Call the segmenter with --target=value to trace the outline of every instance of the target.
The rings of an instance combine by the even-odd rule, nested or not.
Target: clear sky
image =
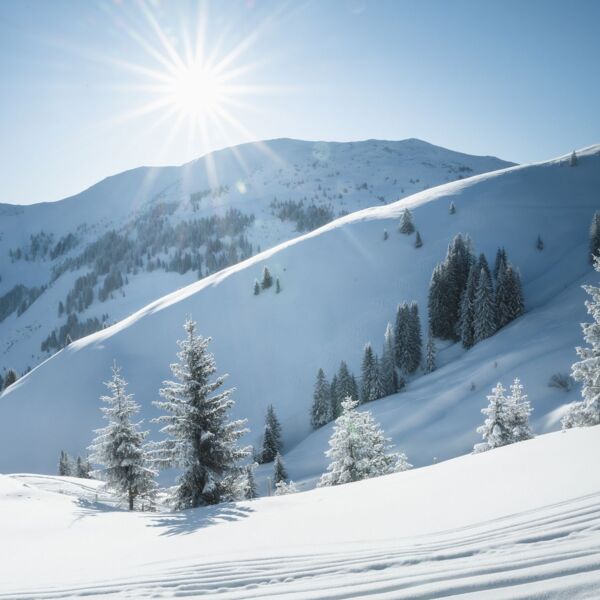
[[[140,165],[180,164],[217,148],[251,140],[284,137],[318,140],[398,139],[416,137],[463,152],[494,155],[518,162],[541,160],[600,142],[600,1],[592,0],[489,0],[332,0],[283,2],[240,0],[201,3],[184,0],[1,0],[0,5],[0,202],[26,203],[55,200],[75,193],[107,176]]]

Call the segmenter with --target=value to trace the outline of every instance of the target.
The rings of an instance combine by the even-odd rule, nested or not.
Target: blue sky
[[[315,2],[225,1],[202,3],[184,1],[72,0],[3,0],[0,4],[0,162],[3,172],[0,202],[25,203],[54,200],[73,194],[109,175],[141,165],[180,164],[213,149],[254,139],[285,137],[320,140],[397,139],[416,137],[463,152],[495,155],[518,162],[541,160],[600,141],[600,3],[594,0],[562,2],[528,0],[496,2],[476,0],[396,1],[331,0]],[[167,74],[170,52],[185,57],[186,39],[193,45],[198,38],[215,65],[228,58],[222,70],[235,93],[220,93],[216,114],[211,114],[204,129],[199,131],[179,104],[142,112],[157,99],[155,77]],[[198,35],[198,23],[204,23],[204,34]]]

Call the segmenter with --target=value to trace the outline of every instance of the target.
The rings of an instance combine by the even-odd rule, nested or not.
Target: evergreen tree
[[[522,291],[521,281],[517,272],[513,268],[509,263],[500,273],[498,279],[495,299],[497,326],[499,328],[503,327],[524,313],[524,305]]]
[[[260,293],[260,286],[258,281],[256,280],[255,279],[254,286],[254,295],[259,295]]]
[[[497,331],[495,305],[490,274],[489,276],[483,267],[479,274],[474,306],[474,337],[475,343],[479,342],[493,335]]]
[[[267,289],[271,287],[273,283],[273,279],[268,268],[265,266],[263,270],[263,275],[261,285],[262,289]]]
[[[4,388],[2,389],[6,389],[13,384],[18,380],[17,372],[13,369],[8,369],[8,370],[4,378]]]
[[[243,493],[243,497],[248,500],[253,499],[257,497],[257,489],[256,482],[254,476],[254,470],[257,464],[253,463],[246,466],[245,471],[245,479]]]
[[[68,454],[62,450],[60,452],[58,468],[58,476],[73,476],[73,465],[72,460]]]
[[[419,248],[422,247],[423,243],[419,231],[416,232],[415,244],[415,248]]]
[[[513,440],[512,433],[512,413],[510,409],[508,401],[505,395],[505,389],[499,381],[491,395],[486,396],[489,402],[488,406],[481,411],[486,417],[484,424],[476,429],[482,436],[485,442],[475,445],[474,451],[479,452],[510,444]]]
[[[479,272],[477,268],[477,264],[473,264],[470,269],[465,290],[464,290],[461,301],[461,314],[459,324],[460,337],[464,348],[471,348],[475,343],[474,319],[475,299],[479,276]]]
[[[396,365],[402,372],[407,372],[407,356],[409,351],[406,347],[408,343],[409,331],[410,309],[407,303],[400,303],[397,308],[394,330],[394,356]]]
[[[107,406],[101,407],[102,416],[109,422],[107,426],[95,431],[96,437],[89,448],[91,452],[90,460],[100,466],[94,473],[105,481],[114,492],[127,501],[130,510],[134,509],[134,501],[138,498],[153,498],[156,488],[155,477],[156,473],[149,465],[148,457],[144,448],[144,441],[148,434],[148,431],[140,431],[140,423],[132,423],[131,418],[139,412],[140,407],[133,399],[133,395],[126,392],[127,383],[122,376],[119,368],[114,364],[112,368],[112,379],[105,383],[110,395],[105,395],[100,398]]]
[[[349,396],[357,400],[358,400],[358,395],[356,382],[351,374],[345,361],[341,361],[337,377],[337,381],[335,390],[336,396],[336,405],[339,413],[335,418],[341,414],[341,404],[345,397]]]
[[[429,330],[429,332],[426,349],[425,368],[425,373],[430,373],[436,370],[436,352],[435,341]]]
[[[297,487],[293,481],[285,482],[286,481],[281,481],[275,484],[275,495],[278,496],[291,494],[299,492],[298,491]]]
[[[578,158],[576,153],[574,149],[571,154],[569,163],[571,167],[577,166],[578,162]]]
[[[330,421],[330,389],[323,369],[319,369],[313,395],[313,402],[311,412],[311,424],[314,429],[318,429]]]
[[[261,460],[264,463],[272,462],[275,458],[276,454],[281,451],[282,447],[281,434],[281,427],[276,415],[272,404],[268,406],[265,422]]]
[[[409,209],[405,208],[402,214],[400,227],[399,228],[399,232],[403,234],[412,234],[415,230],[415,228],[412,219],[412,215]]]
[[[481,252],[476,263],[477,270],[478,274],[483,268],[486,273],[486,275],[489,279],[492,283],[492,277],[491,272],[486,256]]]
[[[576,351],[581,360],[572,365],[572,378],[582,383],[582,400],[571,405],[562,422],[564,429],[575,427],[591,426],[600,424],[600,287],[588,285],[583,287],[591,299],[585,302],[588,313],[592,318],[592,322],[582,324],[584,341],[589,345],[585,347],[577,347]],[[595,261],[595,269],[600,272],[600,258]]]
[[[90,475],[91,468],[89,462],[90,461],[86,459],[82,459],[79,455],[76,461],[76,477],[80,478],[89,479]]]
[[[318,486],[329,486],[342,484],[387,474],[396,471],[401,471],[410,468],[405,455],[400,453],[391,453],[391,445],[369,411],[356,411],[357,402],[348,397],[342,403],[343,412],[341,416],[336,420],[334,430],[329,442],[329,448],[325,454],[330,460],[327,471],[322,475]]]
[[[596,211],[593,216],[590,228],[589,238],[590,238],[589,252],[590,262],[594,263],[594,258],[600,256],[600,211]]]
[[[544,243],[539,233],[536,242],[536,246],[537,250],[542,251],[544,248]]]
[[[281,291],[281,287],[279,278],[277,278],[276,281],[276,292],[278,295]]]
[[[273,480],[274,486],[281,482],[287,482],[288,476],[283,460],[279,451],[276,455],[274,463]]]
[[[331,419],[335,419],[339,414],[341,407],[338,401],[338,394],[337,390],[338,384],[338,375],[334,374],[331,381],[329,398],[330,402],[330,415]]]
[[[413,373],[418,369],[421,364],[422,358],[422,338],[420,321],[417,302],[412,301],[409,307],[409,314],[407,344],[409,351],[407,367],[407,373]]]
[[[497,251],[495,261],[493,273],[494,280],[497,280],[499,275],[500,271],[506,267],[508,263],[506,252],[504,248],[500,247]]]
[[[447,284],[446,272],[442,264],[435,267],[430,281],[428,299],[428,307],[429,327],[435,336],[445,340],[449,330],[448,319],[445,303]]]
[[[364,350],[361,373],[361,388],[360,399],[361,403],[377,400],[379,398],[378,379],[379,381],[376,355],[373,351],[371,344],[367,343],[365,346]]]
[[[394,354],[394,336],[392,324],[388,323],[385,333],[381,362],[381,375],[383,392],[385,396],[391,395],[397,393],[398,389],[398,378],[396,370]]]
[[[410,374],[415,372],[421,363],[422,357],[422,351],[421,330],[417,304],[413,302],[410,304],[404,303],[398,306],[396,318],[396,323],[394,331],[395,353],[396,364],[403,373]]]
[[[456,209],[455,205],[453,201],[451,201],[449,207],[449,214],[452,215],[456,213]]]
[[[389,238],[389,234],[388,234],[387,230],[384,230],[383,236],[383,240],[385,241]]]
[[[510,395],[508,399],[508,403],[511,414],[511,423],[512,443],[523,441],[534,437],[529,422],[529,418],[533,410],[528,400],[528,396],[523,392],[523,386],[518,378],[515,378],[513,383],[510,387]]]
[[[154,420],[164,425],[161,431],[169,437],[157,445],[155,452],[157,463],[162,468],[176,467],[183,471],[178,480],[173,499],[177,508],[185,508],[214,504],[235,498],[239,488],[239,481],[245,470],[238,463],[249,455],[249,448],[240,448],[236,443],[248,431],[244,428],[245,420],[228,421],[229,413],[234,404],[231,389],[215,393],[223,384],[225,376],[219,376],[210,381],[216,370],[214,358],[207,348],[212,338],[204,338],[196,333],[196,323],[189,318],[184,325],[187,337],[179,342],[178,362],[170,366],[176,381],[166,381],[160,393],[163,399],[154,403],[158,408],[169,413]]]

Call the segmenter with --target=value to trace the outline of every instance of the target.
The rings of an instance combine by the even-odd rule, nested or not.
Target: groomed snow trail
[[[544,435],[533,440],[474,456],[467,456],[430,467],[344,486],[181,513],[128,513],[103,504],[94,502],[97,483],[74,479],[18,475],[0,477],[0,529],[3,533],[0,566],[0,599],[22,600],[68,598],[181,598],[333,600],[360,598],[379,600],[459,598],[554,599],[597,598],[600,587],[600,475],[595,463],[600,449],[600,427]]]

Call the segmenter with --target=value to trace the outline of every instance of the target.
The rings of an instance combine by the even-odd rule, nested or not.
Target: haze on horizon
[[[512,0],[495,4],[461,0],[452,3],[337,0],[329,3],[234,0],[223,2],[97,0],[92,2],[26,0],[7,0],[0,5],[0,68],[3,73],[0,152],[4,180],[0,202],[27,203],[56,200],[76,193],[107,176],[142,165],[181,164],[216,149],[249,141],[283,137],[335,141],[418,138],[462,152],[496,156],[519,163],[541,160],[600,141],[600,83],[595,75],[600,48],[600,4],[583,0],[567,3],[534,0],[525,3]]]

